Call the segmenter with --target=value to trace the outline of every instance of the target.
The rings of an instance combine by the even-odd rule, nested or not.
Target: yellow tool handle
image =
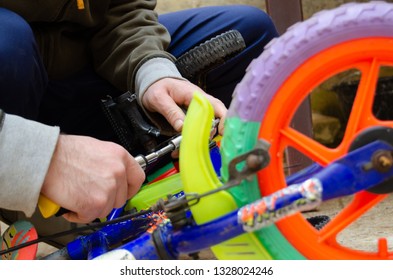
[[[44,218],[48,218],[58,213],[61,207],[45,196],[41,194],[38,201],[38,207],[41,213]]]

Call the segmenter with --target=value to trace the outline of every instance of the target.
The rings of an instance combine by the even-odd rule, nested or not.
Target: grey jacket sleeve
[[[36,208],[41,188],[56,146],[57,140],[60,132],[58,127],[53,127],[45,125],[16,116],[4,113],[0,109],[0,208],[22,211],[28,216],[32,215]]]

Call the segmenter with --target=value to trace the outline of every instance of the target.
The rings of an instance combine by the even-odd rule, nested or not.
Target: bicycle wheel
[[[242,51],[246,46],[243,38],[240,32],[236,30],[229,30],[197,46],[180,56],[176,61],[176,65],[183,77],[188,79],[202,88],[205,89],[205,79],[208,72],[213,69],[222,64]]]
[[[318,13],[309,19],[293,26],[283,35],[271,42],[260,57],[253,61],[249,67],[245,76],[236,88],[233,101],[229,109],[225,125],[225,132],[221,145],[222,160],[223,164],[222,177],[224,181],[228,178],[227,166],[231,159],[252,149],[258,139],[264,139],[271,143],[270,151],[271,160],[269,165],[258,173],[254,180],[245,182],[240,186],[230,191],[239,206],[243,205],[287,186],[288,180],[285,156],[289,150],[295,150],[318,164],[324,166],[347,153],[356,137],[374,126],[393,127],[391,115],[381,117],[378,111],[385,102],[381,101],[380,84],[382,76],[392,78],[393,68],[393,5],[383,2],[345,4],[335,9]],[[367,215],[387,197],[387,193],[360,192],[346,202],[345,207],[324,227],[318,231],[307,222],[303,213],[299,213],[286,218],[267,228],[258,231],[254,234],[274,259],[393,259],[386,237],[376,235],[374,248],[355,248],[339,239],[341,234],[351,226]],[[342,110],[341,118],[342,126],[335,142],[326,143],[315,137],[306,135],[291,125],[298,108],[307,97],[313,99],[315,93],[326,94],[327,88],[340,101],[347,100],[347,110]],[[351,91],[342,93],[338,88],[342,87],[352,85]]]

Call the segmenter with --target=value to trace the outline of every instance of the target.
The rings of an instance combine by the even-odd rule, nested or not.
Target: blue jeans
[[[100,100],[107,95],[118,95],[122,93],[100,77],[89,67],[81,73],[77,73],[63,80],[49,80],[39,54],[33,34],[28,24],[21,17],[6,9],[0,8],[0,106],[5,112],[18,115],[44,123],[59,126],[63,132],[70,134],[87,135],[104,140],[117,141],[115,136],[101,109]],[[269,17],[262,11],[254,7],[238,5],[234,6],[218,6],[197,8],[160,15],[159,20],[170,32],[172,39],[168,51],[178,57],[195,46],[219,34],[232,29],[238,30],[242,34],[247,46],[240,54],[210,72],[207,76],[207,92],[220,99],[229,107],[234,87],[242,78],[249,63],[261,53],[264,47],[272,38],[277,36],[277,32]]]

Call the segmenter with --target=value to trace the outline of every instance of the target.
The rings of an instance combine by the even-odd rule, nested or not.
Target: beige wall
[[[157,11],[160,13],[162,13],[195,7],[215,5],[245,4],[255,6],[266,11],[265,0],[158,0]],[[314,13],[324,9],[328,9],[336,7],[344,3],[353,2],[369,2],[369,0],[359,0],[355,1],[351,0],[302,0],[303,8],[304,18],[308,18]],[[386,1],[393,3],[393,0],[388,0]],[[279,1],[281,0],[274,0]]]
[[[264,0],[157,0],[158,3],[157,8],[158,12],[162,13],[184,9],[194,7],[218,5],[245,4],[255,6],[260,8],[265,9]]]
[[[304,17],[307,18],[311,16],[313,14],[324,9],[330,9],[338,6],[345,3],[352,2],[371,2],[368,0],[355,0],[357,1],[351,0],[302,0]],[[393,0],[388,0],[385,2],[392,2],[393,4]]]

